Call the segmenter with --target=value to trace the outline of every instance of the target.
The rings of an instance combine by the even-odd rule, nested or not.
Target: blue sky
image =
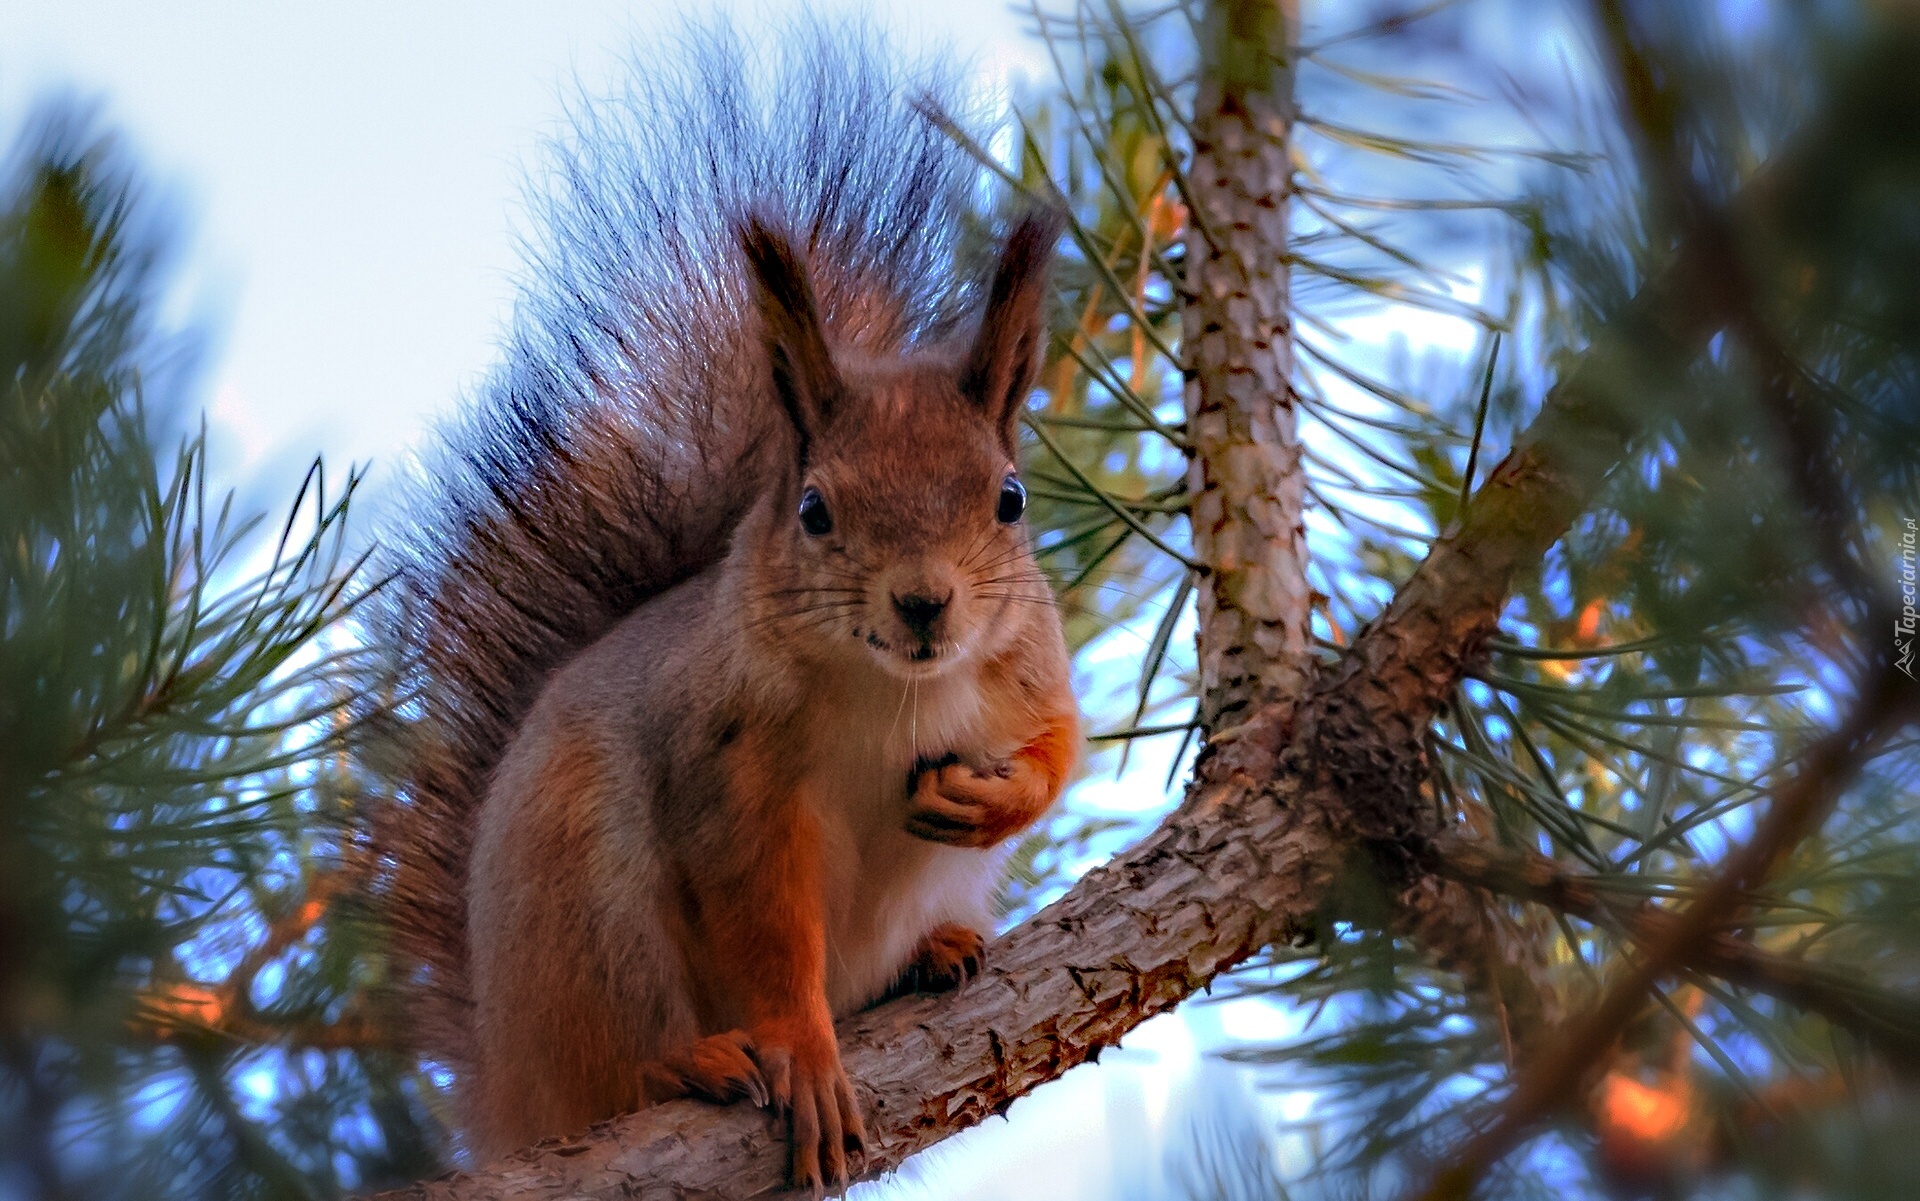
[[[164,4],[100,0],[7,0],[0,26],[0,128],[14,126],[31,100],[57,88],[100,100],[109,124],[124,131],[191,231],[182,298],[219,337],[204,381],[217,465],[227,477],[278,476],[318,451],[334,466],[373,461],[377,480],[486,366],[512,297],[520,172],[538,161],[538,138],[552,129],[575,76],[591,88],[615,76],[626,48],[665,37],[686,6],[597,0],[519,3],[508,0],[329,0],[324,4],[280,5],[234,0],[171,0]],[[951,45],[990,87],[1046,70],[1044,56],[1020,36],[1020,18],[998,3],[928,6],[897,2],[878,11],[907,41]],[[771,5],[724,4],[747,27],[765,19]],[[258,499],[278,508],[278,486]]]

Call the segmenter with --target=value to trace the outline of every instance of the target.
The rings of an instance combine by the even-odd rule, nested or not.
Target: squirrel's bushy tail
[[[924,94],[944,104],[945,80],[899,63],[871,33],[816,24],[786,33],[776,54],[757,60],[729,30],[688,32],[666,55],[641,56],[625,93],[575,105],[570,134],[553,142],[545,185],[537,187],[522,291],[500,364],[422,462],[383,548],[389,578],[374,610],[372,634],[391,655],[390,710],[368,755],[389,796],[371,825],[381,895],[417,1050],[457,1072],[469,1062],[465,878],[476,811],[491,773],[550,672],[649,597],[716,562],[787,440],[756,338],[734,223],[749,210],[784,229],[807,252],[826,322],[841,343],[879,354],[949,334],[969,308],[978,273],[964,262],[981,180],[974,163],[911,107]]]

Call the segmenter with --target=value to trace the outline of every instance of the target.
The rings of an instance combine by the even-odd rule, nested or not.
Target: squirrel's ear
[[[1010,449],[1013,445],[1017,419],[1045,356],[1047,278],[1053,250],[1064,225],[1060,215],[1048,209],[1035,209],[1022,216],[1009,235],[993,276],[988,301],[961,377],[962,390],[976,399],[997,424]]]
[[[738,227],[738,235],[753,278],[764,343],[769,356],[775,389],[799,436],[803,457],[806,444],[824,426],[841,385],[830,355],[806,265],[789,241],[756,215],[748,215]]]

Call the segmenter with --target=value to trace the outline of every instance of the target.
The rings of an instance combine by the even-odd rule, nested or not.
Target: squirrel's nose
[[[953,596],[950,591],[945,597],[937,598],[923,594],[891,595],[892,604],[902,623],[922,641],[930,639],[933,628]]]

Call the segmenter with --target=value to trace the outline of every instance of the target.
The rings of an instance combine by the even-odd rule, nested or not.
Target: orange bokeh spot
[[[1630,1076],[1612,1072],[1602,1083],[1598,1107],[1600,1123],[1611,1132],[1646,1142],[1663,1142],[1678,1134],[1685,1125],[1689,1116],[1687,1099],[1681,1090],[1670,1091],[1646,1085]]]
[[[154,1025],[164,1030],[175,1030],[191,1027],[215,1027],[220,1023],[225,1011],[224,1001],[216,990],[194,982],[174,982],[164,986],[162,991],[149,997],[146,1004]]]
[[[1575,632],[1576,642],[1581,645],[1592,645],[1598,641],[1600,621],[1605,610],[1606,602],[1604,598],[1596,598],[1583,607],[1578,617]]]

